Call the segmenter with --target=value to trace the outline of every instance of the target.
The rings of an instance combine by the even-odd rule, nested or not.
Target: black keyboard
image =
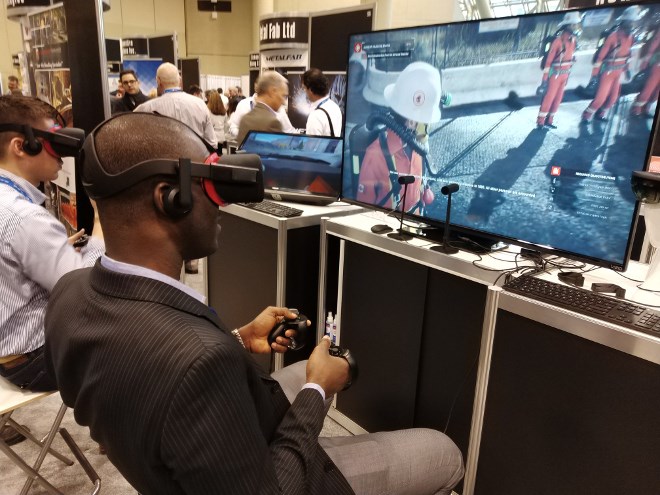
[[[258,211],[279,217],[291,218],[302,215],[303,210],[287,206],[276,202],[268,201],[261,201],[263,202],[243,203],[238,203],[239,205]]]
[[[505,290],[576,312],[604,320],[631,329],[643,332],[660,338],[660,312],[652,310],[642,305],[601,295],[591,291],[548,281],[528,275],[523,275],[509,281],[503,286]]]

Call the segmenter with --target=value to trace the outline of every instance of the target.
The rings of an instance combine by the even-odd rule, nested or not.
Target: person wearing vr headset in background
[[[17,386],[34,391],[49,391],[57,388],[53,377],[46,373],[43,358],[45,310],[51,290],[62,275],[75,269],[92,265],[104,251],[103,232],[96,217],[92,235],[87,245],[79,250],[71,245],[83,235],[83,230],[68,238],[64,226],[41,205],[47,197],[38,189],[39,184],[55,179],[61,169],[63,156],[77,156],[83,144],[84,134],[81,129],[63,129],[57,124],[58,113],[52,106],[35,98],[23,96],[1,96],[0,101],[0,233],[0,355],[0,374]]]
[[[74,408],[77,422],[89,426],[92,437],[105,445],[109,459],[142,495],[195,494],[383,494],[448,494],[464,473],[460,451],[443,433],[420,429],[337,438],[318,438],[330,400],[350,379],[347,360],[329,355],[330,340],[323,338],[307,360],[267,375],[249,353],[285,352],[297,331],[289,329],[269,346],[267,336],[278,320],[296,315],[285,308],[269,307],[241,329],[230,331],[199,295],[178,281],[183,259],[209,256],[217,249],[219,233],[219,204],[263,199],[263,174],[257,155],[242,154],[207,157],[208,147],[187,125],[160,115],[134,113],[117,116],[101,124],[85,141],[83,182],[89,196],[96,199],[106,234],[106,255],[91,269],[79,270],[64,277],[56,286],[47,311],[46,359],[55,374],[64,402]]]

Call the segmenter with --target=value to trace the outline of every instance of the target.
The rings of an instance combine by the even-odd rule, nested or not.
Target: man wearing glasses
[[[139,104],[146,102],[149,98],[141,92],[139,80],[136,74],[133,70],[124,70],[120,72],[120,82],[124,91],[124,96],[119,100],[112,102],[112,114],[123,112],[132,112]]]

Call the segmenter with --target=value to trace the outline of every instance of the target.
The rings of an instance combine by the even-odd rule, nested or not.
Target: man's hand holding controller
[[[330,354],[331,342],[329,336],[324,336],[321,341],[316,347],[309,358],[306,369],[306,379],[308,383],[316,383],[324,389],[326,398],[328,398],[340,391],[345,389],[347,385],[352,381],[351,370],[348,360],[342,357],[335,357]]]
[[[306,371],[308,383],[314,383],[323,388],[327,398],[339,391],[347,389],[357,377],[358,371],[357,364],[350,351],[331,344],[330,338],[325,336],[309,357]],[[276,323],[269,332],[267,340],[271,348],[279,352],[277,348],[284,345],[293,350],[301,349],[305,345],[307,329],[310,323],[306,316],[300,314],[297,309],[287,309],[289,314],[283,315],[282,319],[278,318]]]

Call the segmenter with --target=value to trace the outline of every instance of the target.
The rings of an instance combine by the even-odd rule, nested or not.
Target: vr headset
[[[118,174],[110,174],[105,171],[99,160],[95,147],[95,134],[107,121],[98,126],[86,139],[83,149],[83,165],[82,182],[89,197],[95,199],[109,197],[127,189],[147,178],[160,175],[177,177],[177,183],[165,199],[165,206],[172,215],[183,215],[192,209],[192,178],[200,178],[203,189],[211,201],[218,206],[236,202],[261,202],[264,196],[263,173],[261,161],[258,155],[252,154],[228,155],[218,156],[213,148],[201,138],[211,155],[203,163],[195,162],[188,158],[170,159],[157,158],[140,162]]]
[[[28,154],[32,156],[36,156],[45,148],[50,154],[59,158],[64,157],[77,157],[79,154],[85,139],[85,133],[83,129],[75,128],[70,128],[55,126],[53,130],[47,131],[34,128],[28,125],[14,124],[0,124],[0,132],[15,132],[24,135],[26,139],[23,144],[23,150]],[[43,144],[36,138],[41,138],[44,140]]]

